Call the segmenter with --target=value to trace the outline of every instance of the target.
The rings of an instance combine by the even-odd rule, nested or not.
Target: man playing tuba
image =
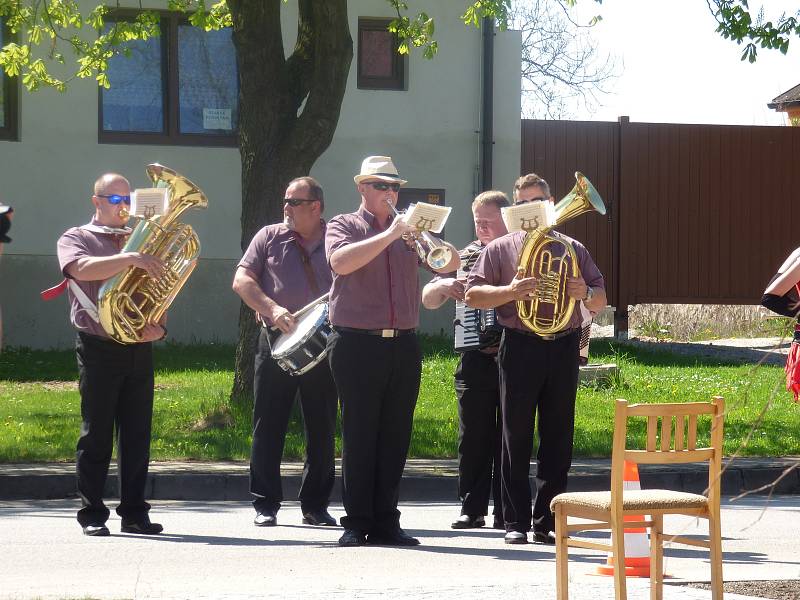
[[[161,276],[165,267],[159,258],[136,252],[120,252],[130,231],[126,226],[130,201],[130,185],[122,175],[108,173],[96,180],[91,200],[96,211],[90,223],[67,230],[58,240],[57,253],[65,283],[53,289],[57,293],[66,285],[69,291],[70,319],[78,331],[76,348],[79,371],[82,423],[76,458],[78,489],[83,505],[76,516],[86,536],[109,536],[105,523],[110,513],[102,498],[116,431],[120,493],[120,502],[116,510],[122,519],[121,530],[126,533],[157,534],[163,530],[160,524],[151,522],[148,515],[150,506],[143,498],[148,471],[154,385],[151,341],[163,338],[167,331],[160,325],[145,325],[139,343],[123,344],[112,340],[100,324],[96,307],[100,288],[104,281],[131,267],[141,268],[154,278]]]
[[[494,240],[483,251],[468,277],[466,287],[466,303],[475,308],[496,308],[497,319],[504,329],[498,356],[500,379],[503,438],[502,457],[503,510],[506,530],[505,542],[511,544],[527,544],[527,532],[533,528],[535,542],[550,544],[555,543],[553,517],[548,504],[555,495],[565,491],[572,456],[575,402],[578,382],[580,329],[582,318],[579,310],[574,312],[564,328],[551,334],[537,335],[524,324],[518,315],[516,301],[528,301],[535,293],[540,274],[518,273],[518,266],[526,232],[517,231]],[[559,233],[551,233],[558,241],[571,245],[576,254],[580,275],[568,278],[565,287],[567,296],[582,302],[591,311],[599,311],[607,304],[603,277],[585,247],[579,242]],[[553,201],[548,184],[534,173],[518,178],[514,188],[514,204],[536,201]],[[535,420],[538,411],[537,493],[532,512],[529,472]],[[550,250],[555,254],[566,249],[563,245]]]

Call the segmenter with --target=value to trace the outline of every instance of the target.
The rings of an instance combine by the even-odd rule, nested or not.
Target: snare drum
[[[271,346],[272,350],[272,356],[281,368],[296,376],[307,372],[324,359],[327,353],[327,338],[332,332],[331,326],[328,320],[328,302],[321,302],[303,314],[296,322],[296,326],[291,332],[281,334]]]

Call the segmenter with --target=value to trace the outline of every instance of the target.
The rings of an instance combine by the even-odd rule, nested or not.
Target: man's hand
[[[163,276],[166,268],[162,260],[154,256],[137,252],[130,252],[128,254],[131,261],[131,266],[142,269],[147,272],[148,276],[157,279]]]
[[[580,276],[575,278],[568,278],[566,285],[566,292],[568,296],[578,301],[583,300],[587,295],[588,287],[584,279]]]
[[[276,304],[270,314],[270,318],[274,326],[284,333],[288,333],[293,330],[296,324],[296,320],[292,314],[285,308]]]
[[[507,286],[508,291],[514,301],[524,301],[529,300],[533,297],[537,287],[538,280],[533,277],[524,277],[524,269],[519,269],[513,280]]]
[[[397,239],[401,237],[405,234],[408,234],[408,237],[412,236],[416,230],[411,226],[406,223],[403,219],[403,215],[397,215],[387,230],[387,232],[392,239]]]
[[[448,298],[460,301],[464,301],[465,287],[465,282],[454,278],[444,278],[439,281],[436,289],[440,293]]]
[[[162,339],[165,335],[165,331],[163,327],[159,325],[145,325],[142,331],[140,338],[140,342],[149,342],[156,341]]]

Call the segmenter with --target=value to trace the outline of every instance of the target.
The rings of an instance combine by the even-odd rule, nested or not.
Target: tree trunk
[[[314,163],[330,144],[337,125],[353,52],[347,17],[347,0],[299,0],[298,35],[294,51],[288,59],[284,55],[280,20],[281,0],[228,0],[233,22],[233,38],[236,49],[239,74],[239,142],[242,170],[241,249],[245,251],[255,233],[264,226],[282,220],[283,198],[288,182],[297,177],[307,175]],[[258,329],[252,310],[242,303],[231,401],[245,402],[252,397],[253,359]],[[304,101],[303,111],[297,114]]]

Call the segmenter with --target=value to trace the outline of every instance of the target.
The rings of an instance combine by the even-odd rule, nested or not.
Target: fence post
[[[615,275],[614,280],[614,297],[615,301],[614,320],[614,338],[619,339],[628,339],[628,302],[627,285],[623,284],[626,274],[622,271],[621,250],[621,229],[620,225],[623,202],[622,195],[622,167],[624,128],[630,121],[629,116],[619,116],[618,121],[618,130],[615,172],[615,186],[614,195],[616,201],[612,207],[612,247]]]

